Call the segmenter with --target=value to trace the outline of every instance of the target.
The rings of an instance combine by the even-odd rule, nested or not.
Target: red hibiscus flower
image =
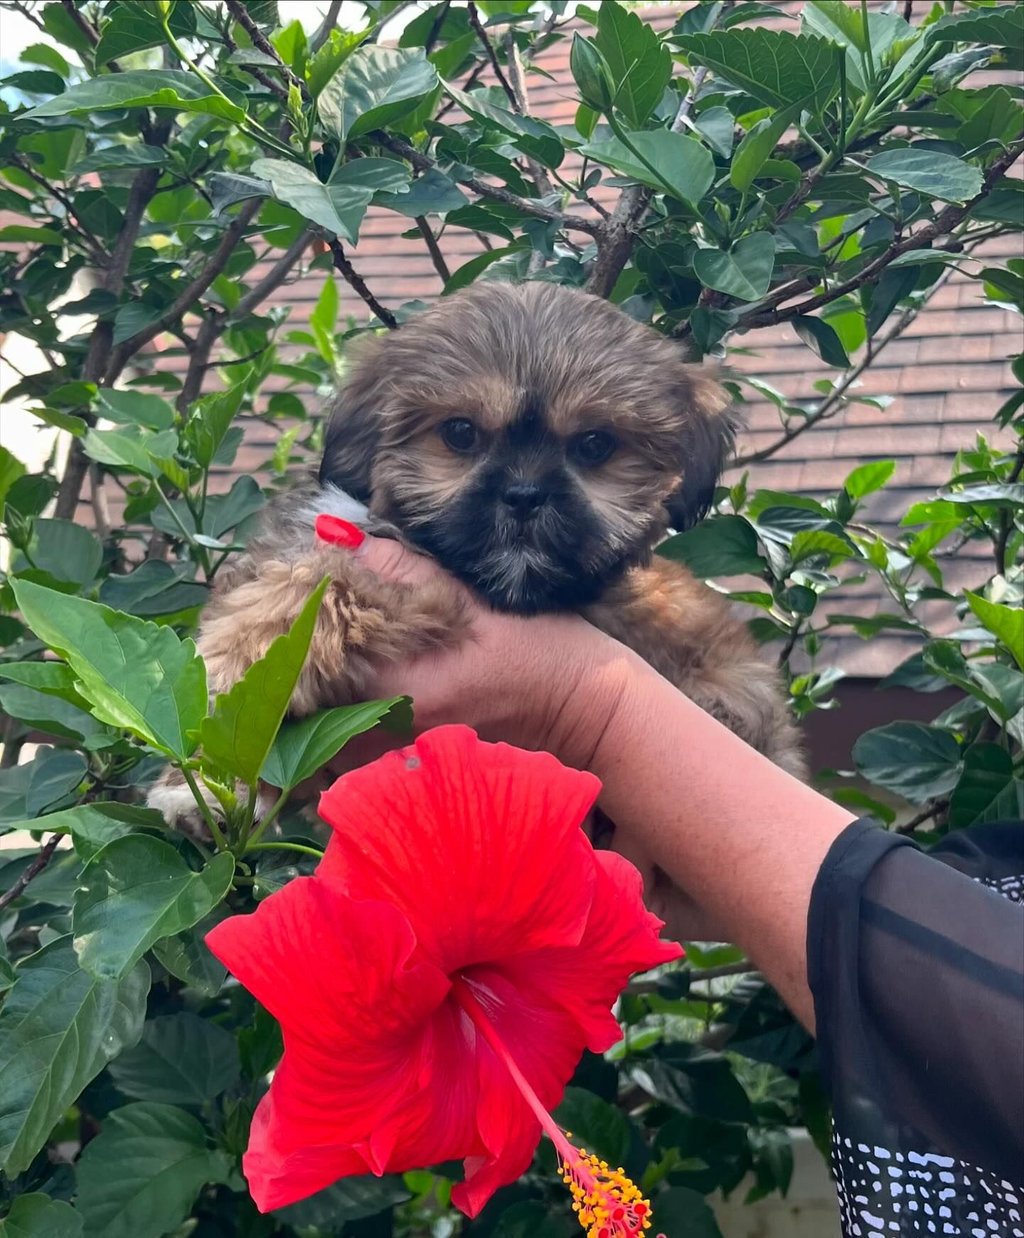
[[[543,1127],[554,1141],[581,1220],[595,1237],[635,1233],[649,1225],[649,1206],[619,1173],[570,1146],[547,1112],[558,1104],[585,1047],[602,1053],[622,1034],[610,1009],[631,974],[681,956],[680,946],[657,939],[662,922],[644,910],[638,871],[616,854],[594,851],[580,827],[599,793],[597,778],[562,766],[553,756],[482,742],[466,727],[445,727],[338,780],[320,801],[320,812],[335,832],[315,876],[295,880],[249,915],[226,919],[206,936],[211,949],[282,1025],[286,1052],[255,1117],[243,1165],[253,1198],[264,1212],[304,1198],[348,1174],[400,1172],[454,1159],[465,1162],[465,1181],[453,1188],[452,1203],[473,1217],[497,1189],[527,1170]]]

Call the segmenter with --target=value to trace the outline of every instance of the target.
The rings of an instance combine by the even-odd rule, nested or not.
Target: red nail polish
[[[365,533],[355,525],[338,517],[327,514],[321,514],[316,517],[315,526],[316,535],[322,541],[349,549],[356,549],[365,539]]]

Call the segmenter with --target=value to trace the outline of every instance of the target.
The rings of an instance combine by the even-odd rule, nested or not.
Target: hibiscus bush
[[[286,702],[307,650],[320,596],[235,690],[211,704],[191,636],[216,573],[240,549],[265,498],[318,453],[321,403],[343,371],[347,342],[363,330],[392,330],[420,306],[384,306],[351,251],[370,205],[398,214],[433,258],[440,293],[479,279],[547,279],[590,288],[701,356],[727,357],[767,326],[786,322],[835,375],[799,406],[752,377],[731,379],[737,399],[768,397],[779,407],[779,436],[758,459],[826,422],[857,398],[857,379],[957,267],[996,305],[1024,309],[1024,262],[986,258],[985,241],[1022,228],[1022,191],[1010,169],[1024,148],[1018,90],[976,72],[1021,67],[1024,8],[1016,5],[807,3],[788,27],[770,3],[701,3],[656,26],[612,0],[595,9],[521,0],[420,4],[365,0],[352,28],[341,28],[337,0],[308,31],[272,0],[14,0],[3,16],[39,27],[4,86],[0,126],[0,323],[7,393],[54,442],[41,465],[0,448],[0,492],[7,553],[0,595],[0,1234],[5,1238],[324,1238],[335,1234],[557,1238],[577,1231],[550,1144],[471,1221],[449,1205],[463,1172],[440,1137],[437,1158],[409,1172],[351,1175],[306,1199],[259,1214],[239,1170],[254,1112],[282,1055],[281,1027],[206,946],[207,932],[309,878],[329,834],[292,792],[355,735],[378,724],[409,731],[409,703],[384,700],[289,723]],[[961,446],[943,490],[880,530],[870,513],[893,474],[892,461],[866,462],[827,500],[763,489],[754,459],[703,524],[660,548],[732,595],[786,675],[798,717],[835,705],[836,638],[899,630],[909,655],[887,680],[924,693],[952,689],[956,700],[929,724],[897,720],[858,739],[853,769],[818,772],[836,798],[921,838],[1024,811],[1021,449],[1023,388],[995,409],[992,435]],[[795,1128],[827,1150],[830,1123],[810,1041],[734,947],[690,942],[686,962],[668,962],[629,983],[615,1010],[624,1034],[613,1047],[584,1054],[556,1115],[581,1144],[628,1172],[654,1205],[657,1229],[693,1238],[719,1234],[707,1196],[741,1190],[748,1201],[788,1188]],[[537,52],[569,39],[578,106],[573,124],[553,125],[530,114]],[[170,761],[193,786],[207,829],[185,833],[141,805],[147,786]],[[321,274],[323,293],[307,324],[270,298],[298,268]],[[262,473],[231,473],[244,433],[270,443]],[[477,237],[479,254],[451,271],[438,243],[440,233]],[[374,1026],[352,986],[338,993],[373,1054]],[[887,600],[873,617],[845,605],[858,591]],[[305,974],[323,944],[281,963]],[[367,994],[382,962],[365,939]],[[257,780],[271,789],[269,812],[256,816]],[[324,1083],[325,1124],[341,1103]]]

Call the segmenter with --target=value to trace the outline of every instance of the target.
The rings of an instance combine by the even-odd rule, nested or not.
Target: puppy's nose
[[[502,495],[502,500],[519,520],[530,519],[547,500],[549,494],[538,485],[530,483],[520,483],[507,486]]]

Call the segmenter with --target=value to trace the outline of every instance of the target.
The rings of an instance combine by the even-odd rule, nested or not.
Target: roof
[[[1015,386],[1008,358],[1021,349],[1020,319],[984,301],[981,286],[956,270],[898,340],[889,344],[859,381],[858,393],[894,397],[885,409],[862,403],[851,404],[826,424],[798,436],[767,459],[750,466],[750,487],[795,491],[817,498],[833,493],[852,469],[866,460],[895,459],[895,481],[866,502],[862,516],[868,524],[891,525],[917,500],[931,495],[948,480],[954,453],[973,444],[976,434],[998,439],[991,417]],[[370,208],[357,245],[349,251],[353,265],[385,307],[396,308],[412,300],[430,301],[441,292],[442,282],[419,235],[404,237],[412,221],[381,208]],[[731,341],[754,354],[729,356],[736,371],[761,377],[792,401],[819,399],[813,383],[839,374],[820,361],[786,324]],[[571,122],[578,102],[568,65],[569,40],[563,38],[538,54],[527,80],[533,114],[556,124]],[[885,675],[909,651],[905,637],[880,635],[866,642],[852,636],[833,646],[833,656],[849,675]],[[319,266],[310,272],[307,264],[267,299],[264,308],[288,306],[290,327],[304,325],[327,277],[335,277]],[[750,391],[736,453],[741,458],[777,442],[781,426],[775,405]],[[249,426],[234,472],[256,472],[266,466],[278,432],[255,421]],[[987,548],[969,543],[950,567],[950,588],[979,584],[990,574],[983,561]],[[439,246],[451,270],[483,251],[483,243],[470,232],[454,230],[440,234]],[[885,605],[881,594],[862,586],[841,599],[842,610],[870,613]],[[644,15],[659,27],[672,23],[681,6],[669,4],[647,10]],[[341,283],[342,313],[366,320],[366,307]],[[988,243],[991,256],[1019,255],[1018,237],[1004,237]],[[185,363],[168,354],[165,367],[172,370]]]

